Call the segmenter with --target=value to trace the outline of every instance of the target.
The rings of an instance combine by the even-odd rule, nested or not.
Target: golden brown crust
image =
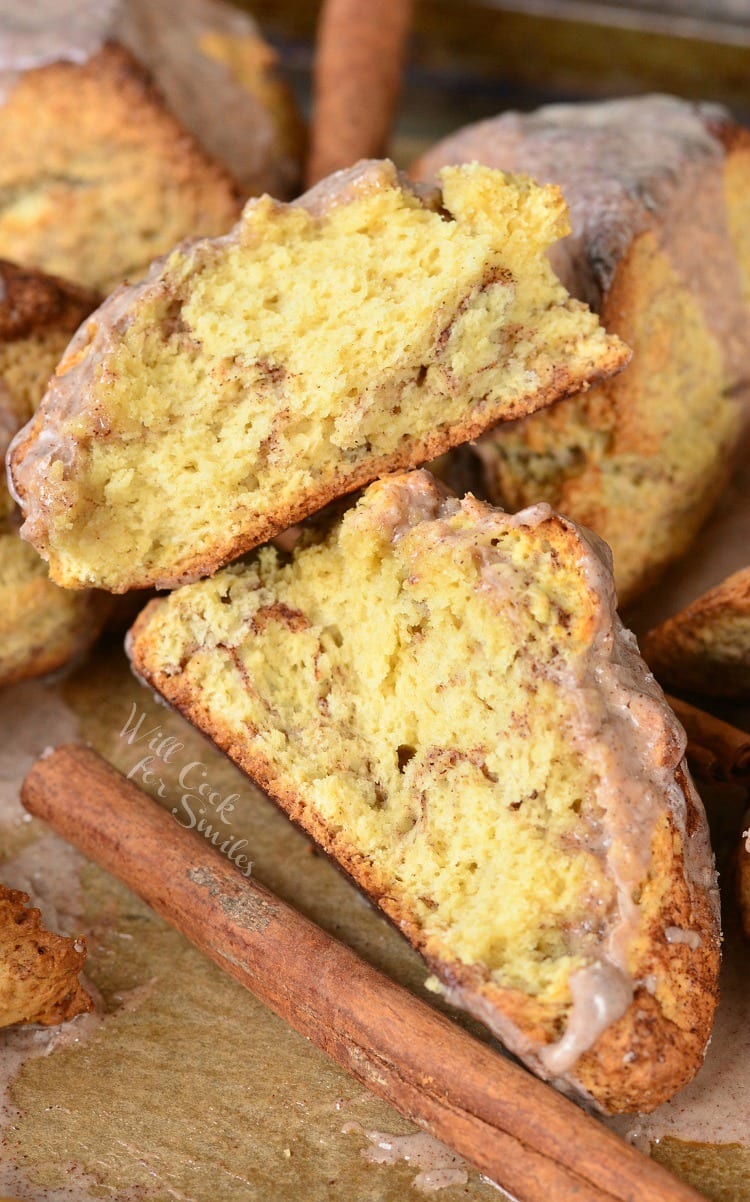
[[[719,938],[708,936],[697,954],[681,944],[669,945],[664,938],[664,927],[693,927],[709,933],[715,929],[714,917],[705,893],[696,907],[685,882],[680,835],[673,826],[654,851],[664,851],[668,856],[660,875],[665,899],[644,937],[649,943],[648,970],[673,983],[682,996],[677,999],[677,1021],[670,1017],[645,987],[639,988],[628,1011],[601,1036],[592,1050],[581,1056],[574,1073],[581,1088],[606,1112],[646,1112],[654,1109],[690,1081],[702,1062],[712,1025],[718,994]],[[398,909],[372,863],[365,866],[357,850],[332,839],[324,823],[277,776],[270,762],[253,753],[191,694],[190,688],[149,670],[148,621],[152,602],[134,623],[130,644],[134,668],[147,683],[164,694],[178,711],[209,737],[301,827],[355,882],[378,905],[418,951],[424,952],[425,936],[407,912]],[[531,1044],[547,1044],[550,1035],[542,1012],[525,996],[489,985],[478,971],[458,962],[427,960],[431,967],[454,981],[461,994],[461,1005],[469,1007],[472,998],[510,1017]]]
[[[46,568],[33,550],[21,543],[16,514],[4,486],[0,484],[0,687],[56,671],[85,651],[98,636],[111,602],[105,594],[88,592],[65,593],[50,582]],[[0,457],[4,458],[8,441],[30,416],[31,409],[39,400],[48,374],[72,333],[99,303],[98,295],[59,278],[0,259]]]
[[[40,910],[28,907],[29,895],[0,885],[0,1027],[21,1023],[36,1023],[44,1025],[56,1025],[94,1008],[91,999],[78,978],[86,958],[85,941],[68,938],[46,930],[42,923]]]
[[[32,268],[23,267],[0,258],[0,341],[7,342],[25,338],[34,333],[43,333],[60,330],[71,334],[99,304],[101,298],[96,293],[56,276],[51,276]]]
[[[167,108],[207,153],[225,166],[249,196],[265,192],[284,197],[293,195],[300,180],[304,127],[290,91],[282,78],[276,53],[263,38],[251,14],[224,0],[81,0],[62,6],[58,0],[35,0],[33,11],[16,20],[14,0],[0,0],[0,91],[6,97],[27,71],[60,61],[82,65],[95,56],[107,42],[124,48],[150,73]]]
[[[56,672],[84,655],[99,637],[112,607],[112,597],[98,591],[86,590],[70,594],[53,585],[44,571],[31,570],[7,583],[0,583],[0,688]],[[0,530],[0,570],[3,566],[3,539],[18,538],[17,534],[4,534]]]
[[[567,1079],[604,1110],[614,1112],[652,1110],[688,1082],[701,1065],[716,1006],[720,951],[717,918],[712,902],[710,848],[684,842],[695,832],[700,845],[706,822],[683,760],[673,774],[688,815],[683,833],[673,813],[657,826],[651,848],[652,871],[638,904],[642,916],[633,974],[637,986],[632,1004],[579,1060]],[[456,961],[436,960],[415,917],[390,895],[388,884],[374,863],[366,861],[344,834],[332,832],[273,762],[259,753],[252,737],[242,738],[202,701],[186,673],[164,668],[155,620],[165,602],[153,601],[139,616],[127,641],[135,672],[213,741],[278,803],[390,918],[449,987],[448,994],[504,1038],[504,1022],[516,1028],[508,1042],[516,1051],[520,1042],[534,1064],[534,1052],[560,1037],[548,1008],[523,993],[498,987],[482,969]],[[648,749],[657,762],[675,762],[675,748],[665,745]],[[698,947],[668,937],[668,931],[701,933]],[[685,857],[697,855],[701,864],[687,863]]]
[[[720,697],[750,698],[750,567],[733,574],[647,634],[643,640],[643,653],[658,678],[670,687]]]
[[[216,0],[161,0],[157,6],[149,0],[121,0],[111,25],[111,39],[123,43],[151,73],[170,110],[206,151],[226,166],[248,196],[266,193],[285,199],[295,195],[300,183],[306,131],[291,91],[282,77],[277,54],[264,39],[250,13]]]
[[[555,266],[572,293],[594,306],[606,328],[617,333],[635,349],[633,363],[619,378],[517,426],[501,428],[480,442],[487,496],[510,509],[544,499],[602,536],[612,546],[620,603],[628,604],[645,591],[688,547],[726,485],[746,421],[740,393],[747,390],[749,273],[744,202],[750,178],[750,136],[719,107],[678,101],[665,97],[640,97],[634,99],[548,107],[529,114],[508,114],[461,129],[430,150],[412,169],[417,178],[429,178],[442,164],[472,159],[559,183],[571,207],[573,235],[553,250]]]
[[[124,47],[110,43],[84,62],[54,62],[25,72],[10,90],[2,108],[0,183],[7,199],[0,208],[0,253],[106,291],[127,275],[143,274],[151,259],[192,233],[219,233],[229,228],[239,215],[243,196],[225,168],[208,155],[170,112],[147,72]],[[41,198],[33,221],[17,206],[25,195]]]

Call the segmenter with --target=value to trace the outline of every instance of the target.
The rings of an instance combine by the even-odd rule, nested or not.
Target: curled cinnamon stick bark
[[[307,176],[308,187],[336,170],[350,166],[361,158],[380,157],[384,154],[399,92],[405,45],[411,20],[412,0],[325,0],[318,27],[314,88],[314,108]]]
[[[36,763],[23,785],[22,798],[27,808],[134,890],[223,969],[372,1090],[524,1202],[697,1202],[699,1195],[604,1128],[556,1092],[486,1046],[375,969],[255,881],[247,879],[213,847],[173,821],[167,812],[88,748],[66,745]]]
[[[703,779],[729,783],[741,782],[750,779],[750,733],[741,730],[688,703],[668,695],[666,699],[685,729],[688,737],[687,757],[692,770]]]

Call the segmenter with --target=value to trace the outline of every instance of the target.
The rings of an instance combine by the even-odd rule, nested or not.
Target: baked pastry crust
[[[305,125],[282,74],[275,51],[263,38],[258,25],[249,12],[221,0],[120,0],[114,5],[106,40],[122,43],[150,73],[167,106],[203,149],[226,167],[248,197],[267,193],[286,200],[298,192],[305,146]],[[97,0],[88,0],[89,9],[102,9]]]
[[[19,516],[2,480],[0,484],[0,686],[55,671],[87,649],[101,629],[109,603],[101,594],[64,592],[49,580],[46,565],[32,548],[19,538]],[[0,260],[0,456],[4,460],[9,440],[30,417],[71,334],[99,302],[96,295],[56,278]]]
[[[47,1026],[59,1024],[94,1008],[91,999],[78,978],[86,958],[85,942],[58,935],[45,929],[38,909],[29,907],[28,894],[0,885],[0,1027],[23,1023],[35,1023]]]
[[[584,677],[567,685],[581,704],[581,774],[596,755],[609,721],[627,720],[617,728],[605,771],[610,774],[600,845],[622,864],[638,860],[639,841],[646,840],[648,866],[632,887],[638,919],[625,919],[626,903],[598,933],[598,955],[588,969],[605,974],[598,1001],[607,1012],[609,989],[622,985],[607,957],[622,937],[631,991],[609,1015],[598,1038],[581,1029],[596,1024],[597,1008],[587,1011],[586,988],[573,1005],[505,983],[483,965],[456,954],[430,924],[437,903],[411,897],[399,882],[408,877],[366,850],[356,798],[373,784],[344,768],[351,732],[336,726],[339,703],[324,666],[326,651],[314,656],[319,705],[306,704],[304,640],[330,628],[347,643],[341,610],[324,599],[319,610],[297,608],[279,581],[304,580],[304,552],[295,551],[291,568],[279,569],[275,553],[266,548],[260,558],[151,603],[138,618],[127,642],[135,672],[217,744],[339,864],[421,952],[453,1002],[474,1014],[533,1069],[609,1112],[651,1110],[688,1082],[701,1065],[716,1006],[719,957],[718,897],[704,811],[684,763],[684,734],[616,616],[611,577],[601,549],[571,523],[541,506],[511,517],[473,500],[451,501],[425,472],[385,479],[369,487],[359,507],[342,519],[373,565],[408,543],[403,591],[420,590],[431,569],[425,549],[444,539],[453,548],[454,586],[468,572],[460,547],[471,540],[482,589],[488,589],[494,546],[515,529],[539,531],[528,537],[553,546],[552,561],[580,574],[580,613],[570,617],[590,662]],[[482,760],[486,731],[474,729],[475,750],[440,745],[406,749],[424,783],[422,822],[439,802],[441,779],[453,773],[460,798],[462,764]],[[341,811],[332,819],[315,799],[324,768],[318,748],[341,746]],[[368,585],[383,657],[391,656],[387,619],[412,625],[392,596],[383,618],[375,601],[379,586],[375,567]],[[327,598],[345,597],[362,582],[333,566],[327,574]],[[387,815],[393,799],[377,759],[368,766],[376,778],[374,807]],[[502,781],[498,789],[514,787],[514,768],[503,768],[503,737],[486,780]],[[534,588],[522,583],[510,601],[501,575],[497,604],[524,607]],[[532,678],[544,679],[546,670],[529,643],[523,643]],[[475,830],[467,796],[455,804],[468,831]],[[301,788],[297,772],[309,755],[313,782]],[[268,656],[268,678],[253,674],[254,655]],[[396,696],[403,697],[392,675],[368,668],[368,679],[388,678]],[[269,731],[258,721],[257,698],[269,707]],[[354,703],[354,714],[378,686],[372,683]],[[288,711],[282,690],[285,679],[296,699]],[[592,893],[589,921],[596,926],[601,916]],[[268,680],[279,681],[272,701],[265,700]],[[469,844],[481,869],[484,846]],[[285,676],[279,659],[294,664],[294,676]],[[576,1030],[573,1055],[563,1035]],[[336,526],[320,554],[336,543]],[[440,685],[434,692],[436,712],[441,710]],[[465,831],[453,835],[464,848]],[[476,617],[470,627],[477,648]],[[455,730],[463,707],[456,703]]]
[[[240,212],[243,194],[227,170],[198,144],[170,111],[147,71],[123,45],[111,42],[65,47],[66,13],[58,14],[58,40],[47,54],[39,50],[41,65],[18,71],[13,46],[0,47],[0,83],[3,87],[0,127],[0,254],[107,293],[124,279],[141,277],[153,259],[187,236],[218,234],[230,228]],[[109,5],[95,6],[106,15]]]
[[[735,573],[699,597],[681,611],[646,634],[642,641],[643,654],[657,676],[669,688],[741,700],[750,700],[750,567]]]
[[[567,228],[560,192],[475,167],[445,172],[444,194],[416,194],[387,162],[366,162],[329,179],[288,207],[263,198],[248,205],[232,236],[188,244],[154,266],[144,282],[115,292],[74,338],[35,417],[14,441],[8,462],[25,519],[23,534],[49,560],[53,580],[67,587],[94,585],[118,592],[141,587],[171,587],[209,572],[382,473],[426,461],[503,420],[513,419],[620,369],[630,356],[626,346],[605,334],[585,307],[569,298],[546,264],[545,247]]]
[[[489,435],[478,446],[488,498],[511,509],[543,499],[603,537],[612,547],[620,603],[631,603],[688,547],[726,484],[747,418],[748,362],[750,358],[750,201],[750,136],[721,107],[655,96],[593,103],[549,106],[528,114],[511,113],[467,127],[440,142],[413,167],[415,177],[428,180],[443,164],[476,160],[560,185],[570,207],[572,235],[552,250],[554,266],[570,291],[595,309],[606,328],[620,335],[635,351],[629,370],[586,393]]]

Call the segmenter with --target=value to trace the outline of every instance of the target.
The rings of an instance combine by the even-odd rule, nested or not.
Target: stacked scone
[[[419,464],[609,379],[626,367],[631,353],[555,276],[546,252],[570,231],[561,191],[478,164],[445,168],[429,187],[411,185],[387,162],[367,162],[330,179],[289,206],[266,197],[250,203],[230,236],[194,241],[155,264],[142,282],[117,291],[75,335],[35,416],[15,440],[8,459],[27,537],[48,562],[52,580],[69,589],[175,588],[141,614],[128,641],[135,670],[211,737],[341,864],[423,954],[450,999],[478,1016],[533,1069],[611,1111],[651,1109],[690,1079],[702,1061],[716,1002],[720,933],[715,878],[704,813],[685,766],[683,733],[616,614],[610,553],[595,537],[541,503],[511,516],[478,500],[450,496]],[[291,555],[263,543],[334,501],[341,502],[307,526]],[[365,485],[363,496],[346,506],[343,497]]]
[[[206,733],[342,866],[423,955],[448,998],[480,1019],[533,1070],[609,1112],[651,1110],[685,1084],[702,1064],[717,999],[720,914],[705,815],[684,761],[685,736],[616,612],[615,585],[630,600],[688,545],[721,489],[743,430],[749,263],[746,227],[750,139],[717,110],[659,98],[507,116],[440,145],[407,180],[387,161],[360,162],[292,202],[300,154],[299,126],[267,49],[246,17],[208,1],[57,5],[32,29],[1,3],[0,248],[29,266],[3,268],[6,292],[0,315],[1,412],[15,502],[5,497],[0,535],[0,683],[59,667],[96,636],[107,609],[101,596],[144,588],[174,589],[141,613],[127,641],[135,671]],[[55,1021],[85,1008],[78,947],[43,933],[20,897],[0,890],[0,919],[29,932],[0,986],[11,1021]],[[679,683],[689,635],[707,650],[707,614],[747,624],[745,578],[650,639],[651,660]],[[452,476],[480,462],[490,502],[453,495],[420,466],[437,457]],[[17,986],[34,948],[57,965],[36,1008]],[[113,293],[102,303],[43,270]],[[292,552],[269,542],[305,522]],[[737,642],[722,626],[712,648]]]

